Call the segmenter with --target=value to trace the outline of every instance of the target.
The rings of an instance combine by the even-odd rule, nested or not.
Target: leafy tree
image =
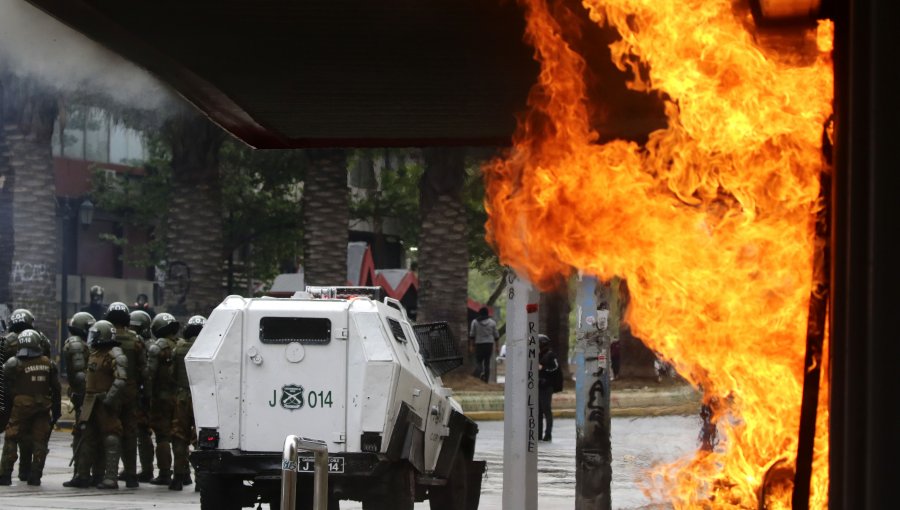
[[[362,150],[354,151],[350,158],[350,165],[370,165],[374,167],[377,162],[382,170],[377,177],[378,185],[351,200],[350,210],[352,218],[371,221],[373,225],[376,236],[382,234],[385,221],[393,219],[398,221],[401,242],[408,247],[418,246],[421,222],[417,221],[419,209],[419,182],[424,171],[420,151],[412,149],[403,150],[397,149],[384,150]]]
[[[158,137],[150,136],[145,141],[148,147],[149,159],[141,164],[144,170],[143,175],[110,177],[108,173],[96,168],[92,176],[91,196],[99,208],[112,213],[118,218],[121,224],[151,233],[151,239],[143,245],[131,247],[128,263],[138,267],[160,266],[165,259],[165,232],[168,215],[166,211],[160,209],[171,191],[172,181],[171,156],[166,146]],[[118,246],[129,245],[129,239],[105,233],[101,238]]]
[[[302,247],[303,232],[301,198],[308,161],[303,152],[294,150],[266,151],[253,150],[237,141],[229,140],[221,148],[221,174],[223,201],[226,210],[225,225],[226,250],[231,267],[237,253],[242,255],[253,279],[268,282],[281,272],[297,271],[297,257]],[[234,277],[229,274],[229,287],[235,287]]]

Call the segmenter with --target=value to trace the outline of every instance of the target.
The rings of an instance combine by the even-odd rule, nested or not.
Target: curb
[[[610,411],[610,417],[642,417],[665,416],[675,415],[684,416],[697,415],[699,411],[699,404],[690,403],[679,405],[651,407],[629,407],[619,408],[613,407]],[[499,421],[504,420],[505,415],[503,411],[471,411],[464,414],[475,421]],[[553,414],[554,418],[574,419],[577,415],[577,409],[554,409]]]
[[[697,414],[701,403],[700,394],[690,386],[681,387],[628,389],[614,390],[610,397],[610,415],[616,417],[630,417]],[[502,392],[459,392],[453,396],[459,402],[468,417],[478,420],[502,420],[504,415],[504,396]],[[576,394],[570,390],[553,395],[554,417],[573,418],[577,415]]]

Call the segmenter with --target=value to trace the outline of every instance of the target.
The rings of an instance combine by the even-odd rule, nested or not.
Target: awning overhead
[[[515,2],[508,0],[385,0],[376,2],[361,0],[266,0],[246,1],[224,0],[28,0],[48,13],[155,74],[229,131],[251,145],[262,148],[340,146],[507,145],[515,126],[515,115],[523,111],[529,89],[539,73],[530,47],[523,42],[524,20]],[[613,96],[611,103],[626,104],[624,108],[610,108],[608,136],[638,136],[648,130],[628,102]]]

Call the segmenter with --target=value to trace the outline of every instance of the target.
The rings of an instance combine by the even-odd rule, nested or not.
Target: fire
[[[616,66],[633,74],[629,87],[664,97],[668,128],[653,132],[644,146],[621,140],[599,143],[600,135],[590,124],[584,57],[566,39],[571,29],[544,0],[521,0],[527,17],[526,37],[542,67],[529,99],[529,110],[520,122],[509,157],[486,165],[488,233],[502,260],[544,287],[577,268],[607,280],[616,275],[626,278],[632,298],[627,318],[634,332],[675,364],[715,407],[722,444],[713,452],[703,452],[656,473],[663,484],[656,492],[679,508],[757,508],[764,476],[792,470],[796,452],[814,241],[814,215],[818,211],[823,127],[831,112],[833,74],[830,60],[831,24],[821,24],[802,53],[790,54],[764,49],[752,33],[751,15],[735,9],[732,0],[582,0],[591,20],[614,27],[622,38],[609,47]],[[827,386],[822,388],[817,431],[811,506],[823,509],[827,503]],[[769,508],[790,508],[790,480],[768,484],[763,504]]]

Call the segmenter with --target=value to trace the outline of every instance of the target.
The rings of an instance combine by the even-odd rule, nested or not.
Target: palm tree
[[[58,231],[54,212],[57,208],[51,143],[54,122],[57,116],[58,108],[56,95],[33,79],[16,76],[8,72],[0,72],[0,302],[30,309],[35,316],[37,328],[48,334],[55,334],[56,316],[56,276],[58,265]]]
[[[164,300],[167,310],[182,319],[193,314],[208,315],[224,298],[223,266],[224,255],[222,195],[219,176],[219,150],[225,138],[224,132],[206,118],[194,112],[181,111],[164,122],[161,132],[171,149],[172,167],[172,185],[168,204],[159,204],[169,212],[165,231],[167,266]]]
[[[347,181],[347,159],[345,150],[337,149],[315,149],[306,151],[309,161],[304,184],[303,199],[303,229],[304,233],[303,254],[303,265],[306,285],[345,285],[347,281],[347,257],[348,229],[350,214],[350,205]]]
[[[421,229],[419,241],[418,262],[419,286],[417,318],[420,322],[447,321],[454,333],[458,335],[458,346],[461,353],[466,353],[468,336],[467,311],[467,283],[469,260],[467,214],[462,195],[465,182],[465,150],[458,148],[432,148],[424,150],[425,170],[420,182],[420,203]]]

